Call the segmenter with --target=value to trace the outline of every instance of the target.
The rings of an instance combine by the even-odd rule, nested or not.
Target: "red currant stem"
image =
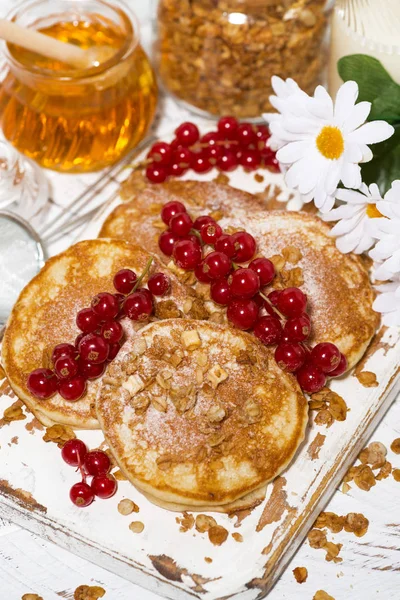
[[[214,143],[215,145],[222,146],[229,144],[238,144],[240,143],[236,140],[216,140]],[[189,148],[193,150],[204,148],[213,147],[208,143],[204,143],[198,142]]]
[[[138,278],[133,288],[132,292],[135,292],[143,280],[146,275],[149,271],[153,261],[153,258],[150,258],[147,262],[145,267],[143,271],[139,277]]]
[[[78,465],[77,471],[80,471],[82,478],[82,482],[86,483],[87,477],[86,473],[83,467],[83,465],[80,459],[80,457],[78,457],[79,464]]]
[[[236,270],[240,269],[240,266],[237,264],[233,262],[232,263],[233,268],[236,272]]]
[[[285,319],[284,315],[273,305],[267,296],[266,296],[261,292],[259,292],[260,296],[267,302],[272,309],[281,319]]]
[[[201,245],[203,245],[203,241],[201,235],[199,231],[195,229],[191,229],[190,232],[190,234],[193,234],[198,237],[199,241],[200,241]]]

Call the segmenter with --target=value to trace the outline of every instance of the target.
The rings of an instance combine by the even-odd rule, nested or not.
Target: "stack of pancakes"
[[[160,218],[161,205],[175,199],[184,203],[192,217],[210,213],[226,232],[244,229],[255,237],[261,256],[284,256],[286,275],[300,277],[300,286],[308,296],[313,328],[311,343],[333,341],[346,356],[351,368],[362,356],[378,325],[377,315],[372,311],[373,293],[366,267],[358,256],[340,254],[329,234],[329,227],[315,216],[285,211],[266,211],[260,198],[215,182],[177,181],[147,187],[114,210],[103,225],[99,239],[79,243],[48,261],[43,269],[23,290],[10,316],[2,348],[2,361],[12,388],[44,424],[60,423],[83,429],[101,428],[116,460],[128,479],[153,502],[171,510],[233,511],[253,505],[262,499],[266,483],[278,475],[289,463],[303,439],[307,418],[307,403],[294,377],[279,370],[270,352],[255,337],[221,323],[225,312],[208,300],[204,285],[194,285],[158,250],[158,237],[165,227]],[[79,333],[75,321],[77,311],[89,305],[92,297],[100,291],[113,291],[113,274],[124,266],[141,273],[150,255],[154,257],[150,275],[158,270],[167,273],[172,283],[169,295],[157,303],[155,314],[147,326],[123,318],[125,341],[123,348],[100,379],[88,382],[87,394],[77,402],[68,402],[57,394],[46,401],[31,396],[26,386],[27,374],[37,367],[48,366],[53,346],[63,342],[72,343]],[[293,259],[286,248],[296,249]]]

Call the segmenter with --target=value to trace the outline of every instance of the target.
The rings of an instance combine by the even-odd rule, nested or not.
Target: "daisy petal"
[[[347,133],[356,129],[362,125],[366,120],[370,112],[371,108],[371,103],[364,101],[355,105],[346,118],[343,123],[342,127],[345,133]]]
[[[348,138],[350,141],[362,144],[372,144],[381,142],[392,136],[394,132],[394,128],[389,124],[384,121],[372,121],[363,125],[356,130],[348,134]]]
[[[348,115],[350,110],[352,109],[358,96],[358,84],[354,81],[347,81],[340,87],[337,93],[335,101],[334,115],[335,123],[341,127]]]
[[[309,142],[305,141],[298,141],[289,143],[278,151],[277,155],[277,159],[281,162],[286,163],[291,163],[295,162],[304,157],[304,155],[309,147]]]

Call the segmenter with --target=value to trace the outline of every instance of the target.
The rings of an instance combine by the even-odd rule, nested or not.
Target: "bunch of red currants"
[[[219,224],[209,216],[200,216],[193,222],[182,202],[174,201],[164,204],[160,217],[169,228],[159,236],[159,247],[164,254],[172,256],[177,266],[185,270],[193,270],[198,282],[210,284],[210,295],[214,302],[227,308],[227,318],[236,327],[243,330],[253,330],[255,336],[267,346],[276,346],[275,355],[276,362],[282,369],[295,374],[302,389],[308,393],[318,392],[325,385],[327,376],[336,377],[344,373],[347,367],[347,359],[333,343],[321,343],[310,349],[306,343],[311,333],[311,320],[306,311],[308,297],[298,288],[292,287],[281,290],[273,290],[265,296],[263,289],[272,284],[276,274],[273,263],[267,258],[255,256],[257,248],[256,242],[252,235],[245,231],[239,231],[231,235],[225,234]],[[246,262],[247,266],[238,265]]]
[[[131,269],[121,269],[114,277],[114,286],[118,293],[101,292],[92,299],[91,306],[78,311],[75,322],[81,331],[73,344],[67,343],[58,344],[53,350],[51,359],[53,364],[53,369],[39,368],[29,374],[27,384],[29,391],[37,398],[48,399],[57,392],[66,400],[77,401],[83,396],[86,390],[87,380],[96,379],[104,373],[107,363],[114,359],[120,350],[123,338],[123,328],[119,320],[126,316],[135,321],[144,321],[150,317],[154,309],[154,296],[164,296],[170,288],[170,279],[163,273],[156,273],[148,279],[147,288],[139,286],[150,268],[153,259],[149,259],[145,269],[139,278]]]
[[[153,183],[162,183],[170,176],[181,177],[189,168],[198,173],[207,173],[214,167],[223,172],[233,171],[240,165],[247,171],[254,171],[261,167],[277,172],[281,171],[275,153],[266,145],[271,133],[266,125],[255,125],[245,122],[239,123],[235,117],[225,116],[218,121],[217,130],[201,135],[197,126],[190,122],[182,123],[175,131],[175,138],[171,143],[157,142],[152,146],[147,156],[149,163],[146,169],[146,174],[149,181]]]
[[[114,477],[109,473],[111,466],[110,460],[106,453],[102,451],[88,451],[84,442],[78,439],[73,439],[66,442],[62,449],[62,459],[69,465],[75,467],[80,470],[82,477],[82,481],[73,485],[70,491],[70,499],[77,507],[87,507],[92,503],[95,497],[107,499],[113,496],[117,489],[117,483]],[[90,486],[87,482],[87,476],[93,477]]]

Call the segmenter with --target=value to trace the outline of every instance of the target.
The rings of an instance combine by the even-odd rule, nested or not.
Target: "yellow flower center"
[[[369,218],[379,218],[383,217],[383,216],[378,209],[377,210],[376,204],[368,204],[367,206],[366,213]]]
[[[340,158],[344,151],[344,141],[342,133],[339,128],[331,126],[324,126],[321,130],[316,140],[316,144],[319,151],[325,158],[332,160]]]

